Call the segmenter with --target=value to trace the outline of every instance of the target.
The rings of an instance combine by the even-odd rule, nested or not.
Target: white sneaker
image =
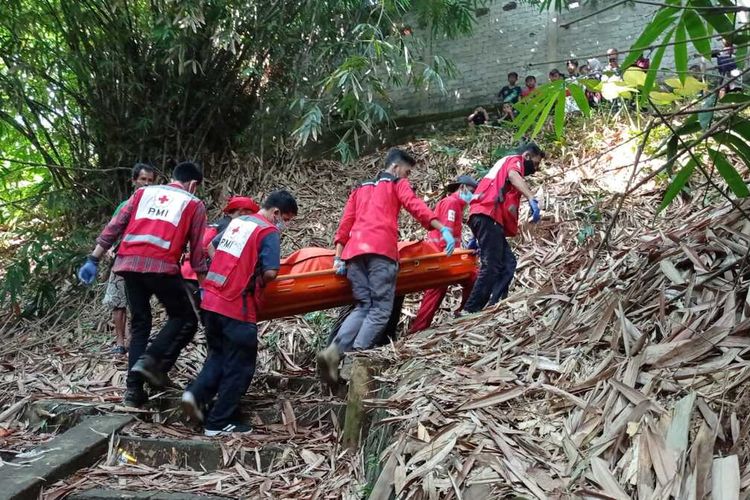
[[[195,398],[194,394],[189,391],[185,391],[182,395],[181,402],[181,406],[184,414],[185,414],[192,420],[202,423],[204,419],[203,413],[198,404]]]
[[[207,437],[214,437],[230,435],[235,434],[247,434],[252,433],[253,429],[249,425],[241,424],[227,424],[224,428],[220,429],[209,429],[207,427],[204,431],[204,435]]]

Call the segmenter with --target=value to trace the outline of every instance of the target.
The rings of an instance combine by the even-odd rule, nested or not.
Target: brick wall
[[[397,116],[415,116],[456,110],[494,101],[499,88],[506,83],[508,71],[517,71],[521,87],[525,76],[530,74],[536,76],[539,83],[547,82],[547,72],[554,67],[565,73],[564,62],[531,67],[529,64],[575,57],[583,61],[587,56],[605,53],[608,48],[613,47],[625,52],[637,38],[646,24],[651,19],[656,8],[648,5],[623,5],[563,28],[559,26],[603,8],[607,3],[595,2],[596,6],[579,8],[560,14],[552,12],[541,12],[536,8],[510,0],[497,0],[490,3],[489,13],[479,16],[472,36],[453,40],[432,40],[428,43],[430,52],[447,57],[455,64],[459,72],[456,78],[445,81],[445,95],[435,89],[425,92],[397,88],[392,95]],[[673,63],[673,52],[668,47],[661,67],[670,67]]]

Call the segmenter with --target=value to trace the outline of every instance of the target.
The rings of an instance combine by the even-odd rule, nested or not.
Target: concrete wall
[[[625,53],[652,17],[657,7],[645,5],[622,5],[565,28],[559,26],[605,7],[609,3],[600,1],[562,13],[541,12],[536,8],[510,0],[495,0],[490,4],[489,12],[478,17],[473,36],[453,40],[431,40],[426,55],[437,54],[448,58],[456,64],[460,74],[454,79],[445,81],[446,94],[441,94],[436,88],[424,93],[400,89],[393,93],[394,107],[398,116],[416,116],[457,110],[496,101],[495,95],[506,82],[508,71],[517,71],[521,87],[524,77],[530,74],[536,76],[539,83],[547,82],[547,72],[554,67],[565,73],[564,62],[530,67],[529,64],[575,57],[582,60],[592,55],[605,53],[611,46]],[[661,67],[670,67],[673,62],[673,52],[668,47]]]

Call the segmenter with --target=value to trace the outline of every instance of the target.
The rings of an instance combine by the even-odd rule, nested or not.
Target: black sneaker
[[[148,355],[142,355],[133,366],[130,371],[141,375],[153,386],[157,388],[162,388],[168,386],[170,382],[169,377],[158,368],[156,360],[152,357]]]
[[[146,403],[148,399],[143,389],[128,388],[125,393],[122,404],[127,407],[140,408]]]
[[[204,431],[204,435],[207,437],[217,437],[241,434],[250,434],[253,430],[251,426],[243,424],[229,424],[221,429],[214,429],[206,428]]]

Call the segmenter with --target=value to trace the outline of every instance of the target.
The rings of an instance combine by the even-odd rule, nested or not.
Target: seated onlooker
[[[727,37],[722,38],[723,48],[719,50],[712,51],[712,57],[716,58],[719,73],[721,76],[721,84],[723,88],[720,92],[720,98],[727,92],[736,91],[741,89],[741,78],[737,78],[740,74],[734,56],[735,49],[732,43]]]
[[[518,78],[518,74],[515,72],[510,72],[508,75],[508,85],[502,87],[498,95],[501,102],[506,102],[516,103],[520,99],[522,91],[520,87],[517,84]]]
[[[555,81],[562,80],[563,76],[562,75],[558,69],[553,69],[548,73],[548,77],[550,81],[550,82]]]
[[[579,67],[579,61],[570,59],[566,62],[566,66],[569,78],[576,78],[580,76]]]
[[[588,78],[593,79],[600,80],[604,69],[602,64],[599,60],[595,58],[587,59],[587,63],[586,65],[589,69]]]
[[[537,82],[535,76],[530,75],[525,78],[525,87],[520,94],[523,99],[536,90]]]
[[[650,59],[645,57],[644,56],[642,52],[636,60],[634,64],[635,67],[641,70],[646,71],[650,68]]]
[[[618,51],[613,48],[607,50],[608,63],[603,72],[609,76],[620,76],[620,68],[618,60]]]
[[[511,122],[515,119],[517,115],[517,111],[513,107],[512,103],[508,102],[504,102],[502,105],[501,111],[498,118],[497,122]]]
[[[486,110],[482,107],[477,107],[470,116],[466,118],[470,126],[478,126],[486,124],[489,122],[489,116]]]
[[[590,74],[590,67],[586,64],[580,66],[579,72],[581,77],[583,77],[588,78]]]

